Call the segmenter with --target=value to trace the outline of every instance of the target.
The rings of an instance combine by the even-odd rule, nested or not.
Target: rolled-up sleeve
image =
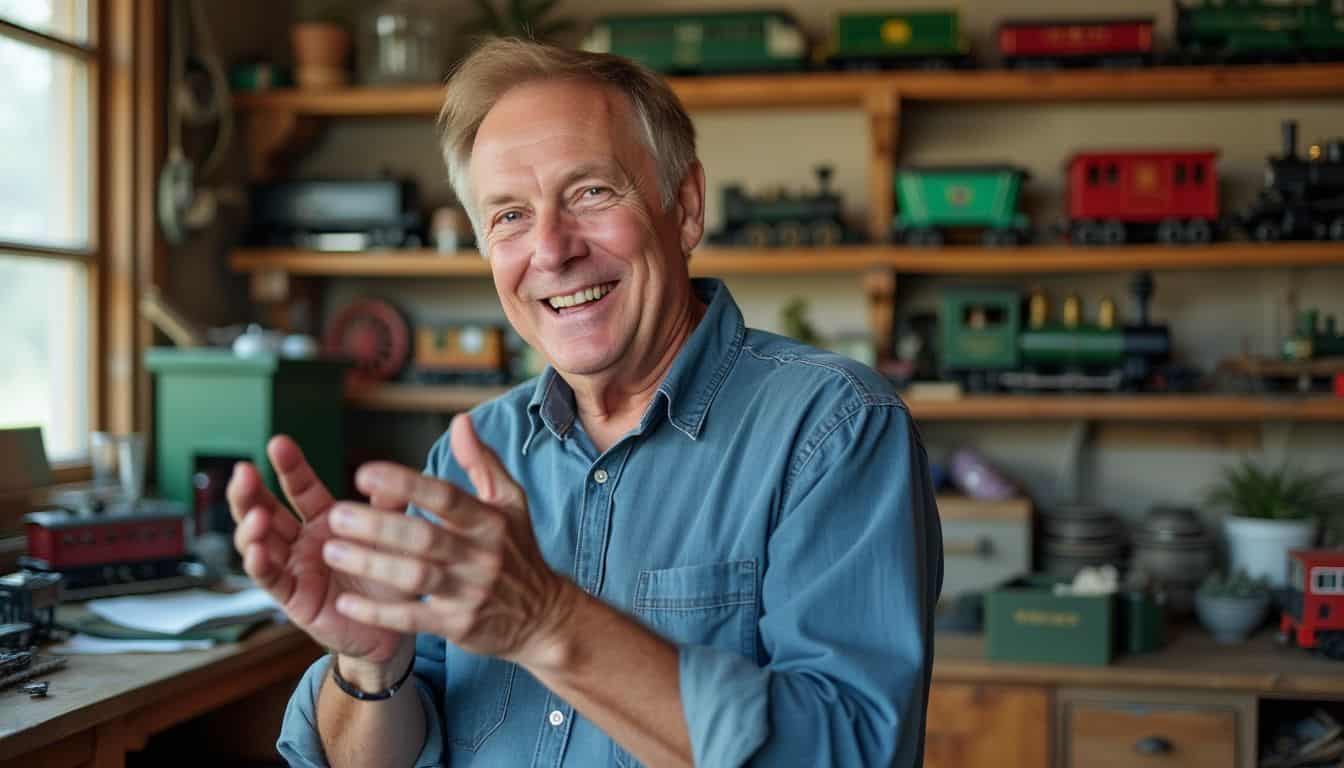
[[[729,651],[702,646],[683,646],[679,652],[679,683],[696,765],[916,766],[922,762],[923,730],[932,655],[931,619],[942,576],[941,537],[925,454],[905,407],[893,397],[859,404],[825,425],[801,447],[783,492],[780,517],[768,544],[768,562],[761,585],[762,615],[758,629],[767,660],[764,667]]]
[[[328,765],[318,731],[317,718],[317,697],[328,669],[331,656],[324,656],[312,664],[301,679],[287,706],[276,748],[290,766],[323,767]],[[444,639],[420,634],[416,642],[416,654],[412,679],[416,687],[425,719],[425,745],[413,764],[417,768],[433,768],[444,764],[440,704],[443,700],[444,660]]]

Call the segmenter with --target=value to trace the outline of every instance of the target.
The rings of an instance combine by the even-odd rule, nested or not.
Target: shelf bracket
[[[875,359],[879,364],[893,352],[894,314],[897,285],[897,273],[893,269],[873,268],[865,272],[863,279],[868,306],[868,318],[869,330],[875,351]]]
[[[286,160],[297,150],[309,143],[317,134],[320,122],[313,118],[301,116],[294,111],[257,111],[248,116],[246,130],[248,146],[249,176],[254,180],[263,180],[282,175]]]
[[[899,139],[900,117],[900,97],[896,91],[886,88],[872,90],[865,98],[864,107],[869,121],[868,194],[869,210],[867,231],[871,242],[884,242],[888,239],[894,208],[893,177]]]

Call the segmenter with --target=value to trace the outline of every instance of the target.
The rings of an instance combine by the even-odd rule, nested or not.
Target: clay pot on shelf
[[[295,64],[295,79],[300,88],[329,88],[346,86],[350,80],[346,64],[351,48],[350,34],[343,26],[330,22],[302,22],[291,27],[291,42]]]

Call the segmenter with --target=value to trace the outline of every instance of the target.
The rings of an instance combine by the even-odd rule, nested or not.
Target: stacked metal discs
[[[1104,508],[1090,505],[1075,504],[1061,507],[1043,515],[1042,570],[1053,576],[1071,578],[1082,568],[1110,564],[1119,568],[1123,565],[1126,540],[1124,525],[1114,513]]]
[[[1146,576],[1152,589],[1157,593],[1165,595],[1168,612],[1180,614],[1192,611],[1194,592],[1213,567],[1215,555],[1214,538],[1193,509],[1183,507],[1153,506],[1135,531],[1132,569]]]

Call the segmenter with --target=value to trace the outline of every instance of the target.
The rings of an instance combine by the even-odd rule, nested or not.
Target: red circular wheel
[[[324,352],[328,355],[350,359],[354,365],[353,378],[364,381],[384,381],[395,377],[406,363],[409,351],[409,330],[407,324],[398,311],[389,303],[374,299],[359,299],[344,307],[330,319],[325,330],[323,342]]]

